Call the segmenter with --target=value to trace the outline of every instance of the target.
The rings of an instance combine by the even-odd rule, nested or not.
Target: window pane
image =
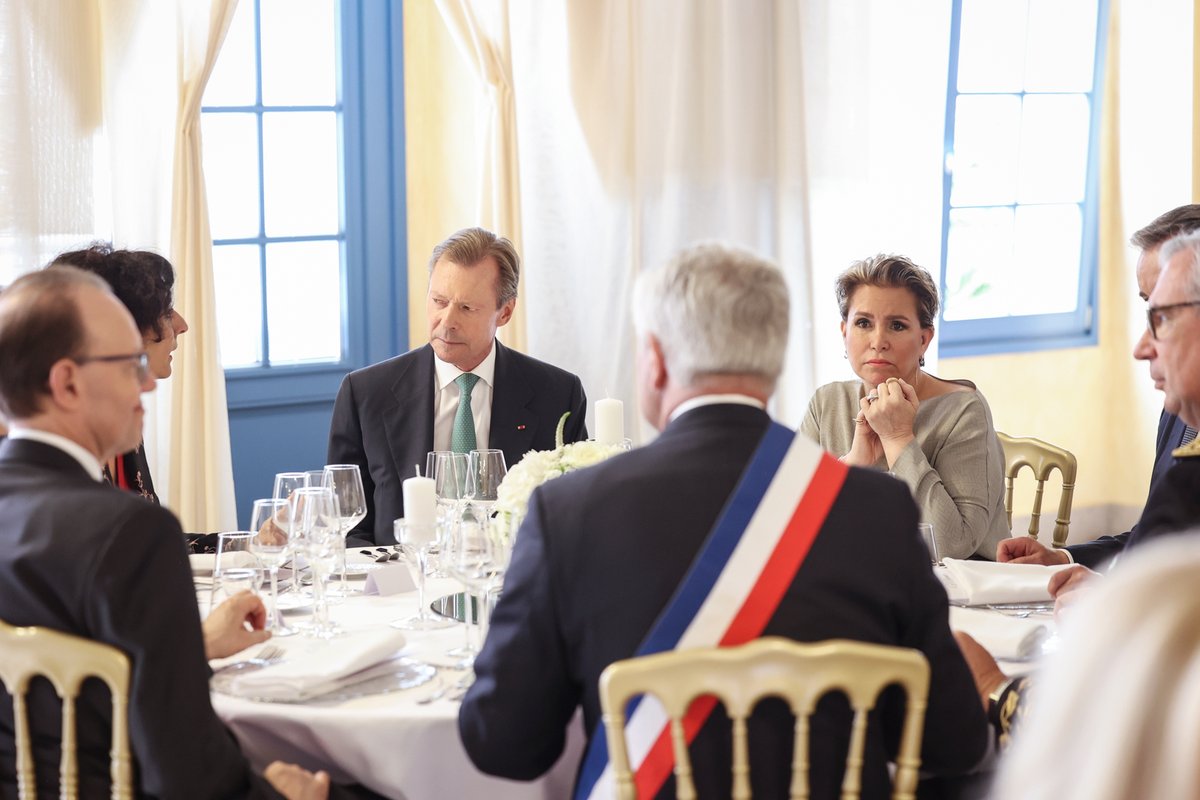
[[[992,96],[960,96],[956,103],[951,204],[955,206],[1009,204],[1015,201],[1021,109],[1020,98],[1012,95]]]
[[[335,21],[333,0],[261,0],[263,99],[265,105],[332,105],[336,104]]]
[[[211,230],[214,239],[248,238],[259,236],[258,161],[258,136],[256,115],[252,113],[207,113],[201,115],[205,180],[209,206]]]
[[[1086,174],[1090,120],[1089,104],[1086,95],[1026,95],[1023,106],[1018,203],[1082,203],[1086,189]]]
[[[259,247],[255,245],[218,245],[213,248],[214,270],[216,297],[216,313],[223,368],[254,366],[262,362],[261,343],[262,328],[261,315],[261,292]]]
[[[1027,4],[1022,0],[963,0],[959,46],[958,79],[958,92],[1017,92],[1022,90],[1026,31]]]
[[[945,293],[943,317],[946,321],[1006,316],[1009,305],[1008,289],[1013,285],[1007,274],[1011,262],[1013,233],[1013,210],[1006,208],[953,209],[949,216]]]
[[[266,232],[267,236],[332,235],[340,232],[339,212],[340,200],[338,173],[339,155],[336,112],[280,112],[263,114],[263,136]]]
[[[1078,300],[1082,228],[1081,209],[1075,205],[1018,207],[1015,220],[1014,269],[1011,279],[1018,297],[1010,314],[1040,314],[1070,312],[1077,308]]]
[[[271,364],[340,360],[342,354],[341,337],[342,302],[340,245],[335,241],[319,241],[267,245],[268,317],[268,335]]]
[[[1028,46],[1025,65],[1025,91],[1086,92],[1092,91],[1096,34],[1097,4],[1095,0],[1043,0],[1030,3]]]
[[[254,0],[245,0],[239,3],[205,91],[202,103],[207,106],[247,106],[256,104],[256,74],[254,36]]]

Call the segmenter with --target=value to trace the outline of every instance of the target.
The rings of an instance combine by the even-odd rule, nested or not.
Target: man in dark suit
[[[424,470],[427,452],[437,450],[501,449],[510,468],[528,451],[554,448],[556,426],[564,413],[570,412],[564,432],[565,443],[586,439],[586,396],[577,376],[505,347],[495,338],[497,329],[510,320],[517,298],[519,258],[511,242],[479,227],[460,230],[435,248],[430,259],[430,279],[426,305],[431,340],[426,346],[346,375],[338,392],[329,429],[328,463],[359,464],[367,500],[367,515],[354,530],[357,541],[394,544],[393,521],[403,516],[402,480],[414,475],[414,464]],[[470,407],[458,413],[465,393]]]
[[[101,483],[101,463],[140,442],[143,412],[139,396],[154,387],[141,337],[128,312],[99,278],[67,266],[24,275],[0,295],[0,411],[10,422],[10,435],[0,446],[0,618],[14,626],[43,626],[113,645],[129,656],[132,667],[128,724],[138,796],[214,798],[260,797],[325,797],[329,778],[278,763],[267,769],[267,781],[253,771],[209,703],[207,657],[227,656],[264,639],[265,610],[256,596],[244,592],[221,606],[201,626],[179,522],[167,510]],[[76,704],[81,796],[107,796],[112,707],[106,690],[93,681],[86,684]],[[57,794],[61,704],[48,684],[41,680],[30,690],[29,711],[41,795]],[[5,696],[0,703],[0,795],[15,793],[12,705]]]
[[[598,678],[608,664],[634,655],[688,571],[772,421],[764,409],[782,369],[789,319],[787,288],[778,268],[752,254],[716,244],[689,249],[661,270],[641,276],[634,300],[639,342],[638,380],[642,414],[663,433],[650,445],[547,483],[534,491],[483,651],[476,660],[476,679],[459,712],[460,737],[475,766],[491,774],[528,781],[549,769],[562,752],[567,725],[580,705],[589,739],[599,736]],[[841,638],[917,648],[930,660],[932,680],[921,767],[934,773],[968,771],[986,747],[986,724],[966,667],[947,627],[947,601],[916,532],[917,510],[906,488],[883,473],[841,466],[848,474],[806,557],[762,633],[806,641]],[[769,702],[751,718],[751,772],[755,797],[786,796],[793,722],[781,703]],[[849,729],[845,705],[829,698],[814,720],[811,780],[814,797],[836,797]],[[698,784],[714,796],[730,795],[728,728],[713,719],[692,745]],[[897,742],[900,704],[889,695],[869,738],[864,797],[883,797],[889,784],[886,762]]]
[[[1108,564],[1139,536],[1140,521],[1129,531],[1058,549],[1052,549],[1026,536],[1010,538],[998,543],[997,560],[1002,562],[1033,563],[1048,565],[1074,563],[1096,570]],[[1131,236],[1131,243],[1141,250],[1135,272],[1140,295],[1143,301],[1148,300],[1158,281],[1163,266],[1160,260],[1160,251],[1164,243],[1178,235],[1200,230],[1200,204],[1190,204],[1175,208],[1161,215]],[[1173,451],[1196,438],[1196,428],[1183,421],[1175,414],[1165,409],[1160,416],[1156,444],[1156,453],[1150,481],[1147,504],[1160,480],[1176,462]],[[1135,348],[1133,357],[1150,362],[1150,375],[1157,389],[1163,390],[1163,377],[1154,360],[1147,340],[1144,336]]]

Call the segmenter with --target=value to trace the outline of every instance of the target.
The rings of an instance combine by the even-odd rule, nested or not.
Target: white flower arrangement
[[[549,451],[530,451],[514,466],[508,471],[498,488],[494,523],[499,529],[498,533],[508,541],[516,531],[510,529],[514,520],[518,521],[525,515],[531,493],[541,484],[572,471],[596,464],[626,450],[627,446],[603,444],[593,441],[583,441],[563,445],[563,430],[569,411],[560,418],[556,435],[557,448]]]

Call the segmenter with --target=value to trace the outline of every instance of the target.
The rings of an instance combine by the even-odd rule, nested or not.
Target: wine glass
[[[293,523],[293,537],[297,551],[305,556],[313,575],[313,611],[311,623],[304,628],[305,633],[320,638],[332,638],[342,631],[329,620],[325,585],[331,572],[336,568],[337,556],[342,547],[341,523],[337,500],[330,487],[309,487],[294,490],[291,498],[291,516]]]
[[[258,562],[250,547],[250,541],[254,534],[248,531],[219,532],[213,571],[213,582],[210,595],[209,614],[217,606],[219,594],[226,599],[243,590],[256,590],[257,586],[255,578],[258,572]]]
[[[321,478],[321,485],[330,487],[338,502],[338,512],[341,516],[342,526],[342,552],[341,556],[342,582],[341,594],[345,595],[350,593],[346,585],[346,535],[367,516],[367,503],[366,494],[363,490],[362,475],[358,468],[358,464],[327,464]]]
[[[467,479],[465,495],[472,505],[481,508],[486,516],[490,516],[491,510],[498,498],[498,489],[507,472],[503,450],[486,448],[485,450],[472,450],[468,455]]]
[[[254,501],[251,520],[251,527],[254,534],[250,542],[250,549],[269,570],[271,593],[271,602],[267,628],[276,636],[290,636],[297,632],[286,625],[279,608],[278,571],[290,556],[291,505],[287,499],[260,499]]]
[[[274,483],[273,498],[288,501],[293,491],[309,486],[309,479],[306,472],[282,472],[276,474]]]
[[[437,524],[409,524],[403,519],[396,519],[394,523],[394,535],[406,557],[406,562],[415,567],[418,592],[418,612],[414,616],[396,620],[389,623],[394,627],[409,630],[431,630],[449,627],[454,624],[452,620],[431,614],[425,598],[426,575],[430,553],[438,538]]]
[[[452,525],[442,560],[444,568],[464,586],[466,601],[465,608],[476,608],[476,613],[472,615],[478,623],[478,614],[475,598],[484,592],[497,571],[496,554],[487,519],[467,516]],[[478,647],[471,645],[468,632],[468,646],[462,651],[463,659],[460,663],[463,668],[471,668]]]
[[[456,510],[460,501],[464,498],[466,492],[468,471],[468,454],[445,451],[434,451],[427,454],[426,477],[431,478],[435,481],[435,493],[440,507],[450,511]]]

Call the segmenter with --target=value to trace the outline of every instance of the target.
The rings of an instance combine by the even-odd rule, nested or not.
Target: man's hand
[[[1082,565],[1075,565],[1067,569],[1057,572],[1052,575],[1048,585],[1048,591],[1055,600],[1055,615],[1057,616],[1067,608],[1085,595],[1088,587],[1093,585],[1099,574]]]
[[[1008,679],[989,652],[968,634],[960,631],[952,631],[971,673],[986,713],[988,709],[990,694]]]
[[[326,772],[320,771],[314,774],[296,765],[275,760],[264,771],[264,776],[278,792],[290,800],[326,800],[330,786],[330,777]]]
[[[243,591],[233,596],[211,611],[202,626],[207,659],[226,657],[269,638],[271,634],[263,629],[266,622],[266,610],[260,597],[248,591]]]
[[[1071,563],[1065,552],[1047,547],[1029,536],[1021,536],[1002,540],[997,547],[996,561],[1003,562],[1037,564],[1049,566]]]

